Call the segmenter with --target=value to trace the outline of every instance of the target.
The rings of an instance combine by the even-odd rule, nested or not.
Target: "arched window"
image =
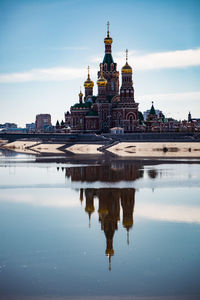
[[[111,81],[111,90],[114,91],[115,89],[115,82],[113,81]]]

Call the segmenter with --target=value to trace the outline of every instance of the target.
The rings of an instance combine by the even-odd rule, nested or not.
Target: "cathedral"
[[[134,90],[132,76],[132,69],[128,62],[128,52],[126,49],[126,64],[121,68],[122,83],[120,88],[119,83],[119,71],[117,71],[117,65],[114,61],[112,55],[112,39],[109,32],[109,24],[108,22],[107,35],[104,40],[105,48],[105,54],[103,60],[100,64],[100,69],[98,72],[98,81],[97,79],[98,92],[97,96],[93,95],[94,82],[90,78],[89,66],[88,69],[88,76],[84,84],[85,91],[84,95],[80,90],[79,97],[79,102],[70,107],[70,112],[65,113],[65,124],[71,128],[71,132],[78,133],[104,133],[109,132],[111,128],[120,127],[122,128],[123,132],[134,132],[138,126],[140,113],[138,111],[138,103],[135,102],[134,95]]]

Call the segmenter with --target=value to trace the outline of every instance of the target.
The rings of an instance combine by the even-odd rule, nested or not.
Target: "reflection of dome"
[[[94,212],[94,210],[95,210],[93,205],[89,205],[91,206],[87,205],[85,209],[86,212],[90,214]]]
[[[106,253],[107,256],[113,256],[114,254],[114,250],[112,249],[106,249],[105,253]]]
[[[103,214],[107,215],[108,213],[108,209],[106,208],[101,208],[98,210],[99,214]]]
[[[126,229],[130,229],[133,225],[133,221],[131,220],[125,220],[123,221],[123,225]]]

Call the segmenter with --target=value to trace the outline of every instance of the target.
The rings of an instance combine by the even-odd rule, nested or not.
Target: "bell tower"
[[[84,82],[85,92],[85,97],[84,99],[86,103],[86,101],[88,96],[92,96],[93,94],[93,89],[94,83],[90,78],[90,74],[89,70],[90,72],[90,68],[88,65],[88,77],[86,81]]]
[[[105,53],[104,58],[102,63],[103,65],[103,75],[106,80],[107,80],[106,93],[109,100],[111,100],[113,96],[118,95],[119,93],[119,73],[117,70],[117,65],[114,61],[112,55],[112,44],[113,40],[110,36],[109,26],[110,26],[109,22],[107,22],[107,35],[104,39],[105,49]],[[100,70],[98,73],[98,79],[100,76]]]
[[[121,71],[122,75],[122,84],[120,90],[120,97],[122,102],[130,102],[134,103],[134,91],[132,77],[132,69],[130,65],[128,63],[128,51],[126,48],[126,63],[123,67]]]

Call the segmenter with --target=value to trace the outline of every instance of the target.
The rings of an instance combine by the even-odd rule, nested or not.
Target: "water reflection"
[[[98,198],[98,211],[99,221],[101,224],[101,230],[103,230],[106,238],[106,248],[105,253],[109,260],[109,270],[111,270],[111,258],[114,254],[113,244],[113,240],[115,232],[118,228],[118,223],[120,220],[120,204],[122,209],[123,217],[122,222],[123,226],[127,231],[127,242],[129,245],[129,231],[133,225],[133,215],[135,200],[135,189],[127,189],[129,188],[122,189],[112,188],[108,189],[104,188],[96,189],[80,189],[80,198],[81,204],[84,200],[85,195],[85,211],[89,217],[89,228],[91,225],[91,214],[95,212],[94,202],[94,198]]]
[[[72,181],[91,182],[99,181],[103,182],[107,182],[130,181],[134,181],[139,178],[143,178],[144,172],[143,165],[140,163],[135,164],[131,164],[127,162],[122,162],[119,164],[115,164],[113,163],[109,165],[90,166],[74,167],[66,168],[65,171],[65,176],[69,178],[70,177]],[[59,171],[59,167],[57,170]]]
[[[161,164],[157,161],[153,164],[145,161],[118,161],[112,160],[85,165],[67,164],[63,162],[59,164],[51,163],[13,163],[12,159],[0,166],[0,238],[1,242],[0,258],[0,295],[9,295],[11,290],[20,300],[24,294],[51,297],[73,296],[80,295],[86,299],[88,295],[93,299],[98,295],[109,295],[108,300],[114,295],[118,299],[122,295],[130,295],[131,300],[135,296],[147,295],[153,299],[160,295],[188,295],[199,294],[199,255],[200,243],[198,238],[200,221],[199,188],[200,164]]]

